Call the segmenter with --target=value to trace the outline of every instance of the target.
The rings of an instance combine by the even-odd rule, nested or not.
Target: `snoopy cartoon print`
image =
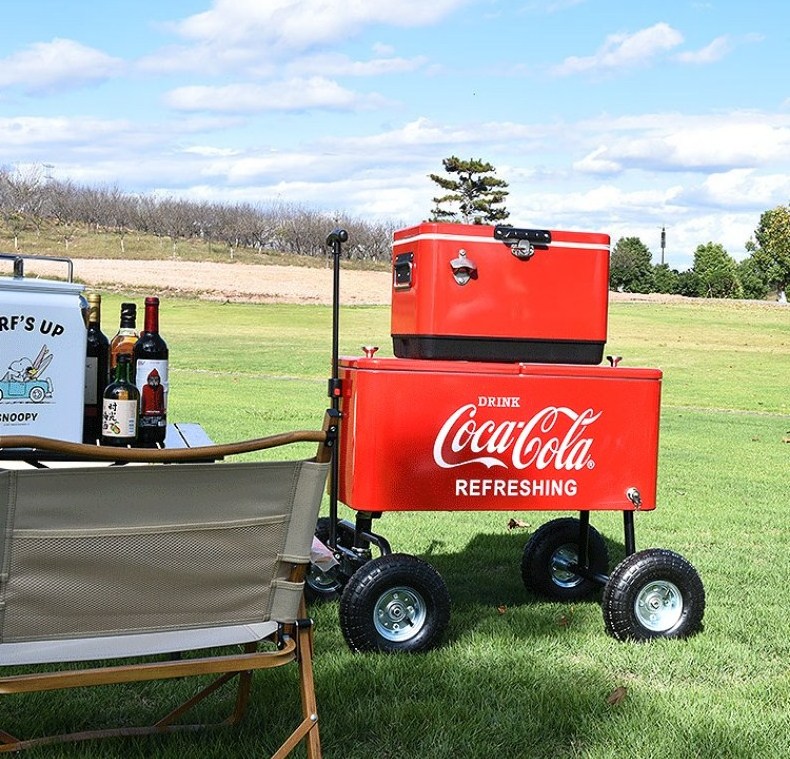
[[[52,361],[53,355],[44,344],[34,360],[27,357],[22,357],[11,362],[6,373],[3,377],[3,381],[24,383],[35,382],[45,382],[48,386],[50,395],[52,391],[52,382],[44,373]]]

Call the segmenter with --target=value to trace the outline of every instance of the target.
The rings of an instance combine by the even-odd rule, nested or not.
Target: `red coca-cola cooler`
[[[649,510],[655,508],[661,374],[659,369],[517,363],[456,362],[372,357],[342,359],[339,366],[342,385],[339,498],[353,509],[366,511],[439,510]]]
[[[610,238],[607,234],[518,228],[506,225],[495,226],[425,223],[395,232],[393,241],[391,331],[395,356],[402,358],[506,362],[522,361],[555,363],[600,364],[607,335],[607,318]]]

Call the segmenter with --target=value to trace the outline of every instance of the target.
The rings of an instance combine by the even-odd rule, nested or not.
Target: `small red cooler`
[[[610,236],[605,234],[517,228],[505,225],[496,226],[426,223],[398,231],[394,233],[391,331],[395,356],[402,358],[510,362],[517,361],[589,364],[600,364],[607,335],[607,320]]]
[[[374,358],[345,358],[340,360],[341,401],[339,500],[358,511],[443,510],[627,510],[655,508],[657,469],[661,373],[659,369],[517,363],[494,363]]]

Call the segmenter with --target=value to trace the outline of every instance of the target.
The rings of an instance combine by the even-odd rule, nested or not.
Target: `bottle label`
[[[137,400],[104,399],[103,403],[102,426],[102,435],[106,437],[133,438],[137,437],[137,422],[138,404]]]
[[[168,361],[160,359],[137,359],[136,384],[140,392],[140,420],[141,426],[165,426],[168,390]]]
[[[98,357],[86,357],[85,372],[84,401],[84,405],[92,405],[97,403],[98,399],[97,387],[98,369]]]

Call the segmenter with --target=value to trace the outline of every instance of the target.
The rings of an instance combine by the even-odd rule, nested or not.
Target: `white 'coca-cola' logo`
[[[539,411],[529,420],[496,422],[492,420],[476,421],[478,407],[470,403],[457,409],[442,426],[434,442],[433,454],[436,464],[443,468],[453,468],[478,462],[488,468],[512,466],[517,469],[525,469],[531,466],[540,471],[552,466],[557,470],[578,470],[595,465],[589,453],[594,439],[585,435],[586,430],[602,415],[589,408],[579,413],[567,407],[549,406]]]

